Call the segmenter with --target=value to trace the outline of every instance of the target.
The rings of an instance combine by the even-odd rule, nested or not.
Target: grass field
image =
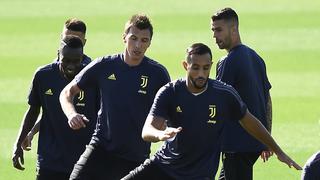
[[[320,60],[320,24],[318,18],[320,14],[320,1],[310,0],[301,1],[279,0],[258,1],[243,0],[239,1],[231,0],[199,0],[195,1],[177,0],[120,0],[116,1],[106,0],[67,0],[28,0],[0,0],[0,59],[1,63],[0,76],[0,180],[11,180],[34,179],[35,175],[36,149],[36,141],[32,151],[25,154],[25,162],[26,170],[22,172],[14,169],[11,164],[11,151],[20,125],[21,119],[27,107],[26,99],[31,79],[36,68],[51,61],[55,58],[60,34],[64,21],[70,17],[77,17],[84,20],[88,26],[86,47],[85,52],[93,58],[107,54],[116,53],[123,50],[123,44],[121,38],[125,21],[134,13],[143,12],[149,15],[153,21],[154,27],[154,36],[151,47],[146,54],[158,60],[167,67],[172,79],[183,76],[184,72],[180,64],[187,46],[195,42],[204,42],[212,48],[215,62],[226,52],[216,49],[209,26],[211,13],[222,7],[229,6],[237,10],[240,17],[240,29],[242,36],[242,41],[253,48],[264,58],[267,65],[269,78],[273,86],[272,91],[274,119],[272,135],[286,152],[302,165],[311,154],[320,149]],[[256,180],[299,180],[300,172],[288,168],[273,157],[269,163],[263,163],[259,160],[255,167],[254,176]],[[157,145],[153,145],[154,152]]]

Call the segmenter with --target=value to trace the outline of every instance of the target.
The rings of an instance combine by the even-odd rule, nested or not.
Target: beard
[[[208,78],[198,77],[200,78],[192,79],[190,76],[190,80],[192,84],[195,88],[200,90],[205,88],[206,84],[207,84]],[[201,81],[203,82],[198,82]]]

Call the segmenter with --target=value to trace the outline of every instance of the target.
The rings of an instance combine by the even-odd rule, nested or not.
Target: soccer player
[[[60,180],[69,179],[73,166],[81,154],[85,149],[85,145],[89,143],[92,134],[95,127],[96,118],[99,106],[98,93],[93,89],[85,89],[77,94],[73,101],[77,110],[85,115],[90,121],[85,123],[85,128],[77,130],[73,130],[68,126],[67,119],[62,110],[59,101],[59,96],[61,91],[74,77],[83,67],[81,63],[83,55],[83,43],[78,37],[69,35],[62,39],[59,50],[59,61],[40,67],[36,72],[33,79],[28,101],[29,107],[24,116],[13,152],[13,166],[20,170],[24,170],[23,166],[24,162],[23,151],[21,147],[22,141],[33,126],[37,119],[41,108],[42,114],[40,121],[40,125],[38,145],[37,174],[36,180]]]
[[[84,46],[86,42],[86,37],[85,39],[86,33],[86,24],[82,21],[76,18],[69,18],[64,24],[63,29],[61,35],[61,39],[63,39],[68,35],[72,35],[76,36],[80,38]],[[23,149],[27,151],[31,150],[31,143],[34,136],[39,131],[40,127],[40,119],[38,119],[34,126],[27,135],[21,145]],[[84,54],[81,62],[84,66],[90,63],[91,62],[91,58]],[[59,51],[57,58],[53,61],[59,61]]]
[[[125,26],[123,37],[125,48],[124,53],[101,57],[91,63],[77,75],[73,81],[62,91],[60,98],[62,108],[68,118],[70,127],[74,129],[82,128],[86,121],[86,117],[82,114],[74,109],[72,102],[73,97],[82,89],[89,87],[94,87],[98,89],[101,94],[101,107],[98,117],[98,128],[91,141],[75,166],[70,179],[93,180],[118,180],[149,157],[150,149],[150,143],[142,140],[141,135],[142,128],[153,101],[155,95],[159,88],[170,81],[167,69],[155,61],[145,56],[145,52],[150,46],[153,33],[153,28],[147,16],[138,14],[132,16]]]
[[[238,17],[235,11],[230,8],[224,8],[214,14],[211,18],[211,27],[216,43],[220,49],[224,49],[229,53],[217,63],[216,74],[216,79],[224,82],[232,86],[239,94],[241,98],[248,107],[251,113],[271,132],[272,112],[272,105],[269,91],[271,87],[267,77],[265,64],[262,58],[253,50],[247,46],[242,44],[240,38]],[[253,166],[260,154],[264,162],[273,154],[264,145],[254,138],[247,132],[243,129],[239,123],[227,122],[224,130],[222,144],[222,159],[223,165],[219,179],[236,180],[252,180],[253,176]]]
[[[195,179],[204,180],[213,179],[218,168],[220,151],[220,143],[223,127],[227,121],[241,124],[243,128],[255,137],[264,143],[273,151],[277,154],[279,160],[298,169],[302,168],[283,152],[260,122],[251,114],[235,90],[230,86],[225,84],[220,81],[208,79],[212,63],[212,57],[211,50],[205,45],[201,43],[197,43],[190,46],[187,50],[186,61],[183,62],[183,67],[187,72],[186,79],[180,79],[167,84],[160,89],[156,95],[155,99],[142,131],[142,136],[144,140],[153,142],[166,141],[161,149],[157,151],[154,157],[147,160],[141,166],[130,172],[123,180],[139,180],[150,179],[154,180]],[[162,129],[167,124],[168,128]]]
[[[73,35],[78,36],[81,40],[83,44],[84,47],[85,45],[87,40],[86,37],[86,25],[82,20],[75,18],[71,18],[67,20],[64,25],[63,28],[61,35],[61,39],[62,39],[67,35]],[[84,64],[88,64],[91,62],[91,58],[84,54],[83,53],[83,58],[81,63]]]
[[[304,166],[301,178],[301,180],[319,180],[320,178],[320,151],[314,154],[309,158]]]

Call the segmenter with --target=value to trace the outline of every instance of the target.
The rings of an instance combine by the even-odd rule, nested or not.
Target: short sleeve
[[[31,105],[37,106],[41,106],[40,93],[39,95],[40,91],[40,86],[39,71],[36,71],[36,72],[33,78],[30,88],[28,98],[28,104]]]
[[[263,68],[265,76],[264,77],[265,90],[268,91],[272,88],[272,86],[268,78],[266,71],[266,66],[262,58],[261,57],[261,61],[263,62]]]
[[[219,61],[217,65],[216,78],[216,79],[226,83],[232,85],[235,83],[237,76],[237,65],[236,65],[234,60],[232,60],[232,62],[230,57],[226,57],[226,58]]]
[[[239,120],[243,118],[245,115],[247,111],[247,106],[242,100],[240,96],[237,92],[233,87],[229,86],[230,97],[231,109],[231,119]]]
[[[96,86],[98,81],[98,75],[101,68],[100,69],[101,63],[102,58],[98,58],[98,59],[93,61],[88,65],[83,68],[75,78],[75,80],[80,89],[85,89],[87,88]]]
[[[170,81],[170,76],[166,68],[163,67],[162,70],[163,70],[162,77],[162,83],[165,84],[169,83]]]
[[[154,99],[154,101],[149,113],[149,115],[163,117],[161,118],[169,119],[169,113],[170,105],[173,95],[173,91],[172,87],[169,82],[168,84],[167,84],[159,89]]]

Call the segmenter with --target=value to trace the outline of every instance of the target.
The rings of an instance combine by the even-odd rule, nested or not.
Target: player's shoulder
[[[38,67],[34,73],[33,78],[36,79],[43,79],[45,80],[53,76],[59,72],[59,62],[53,62],[49,64],[48,64]]]
[[[92,59],[88,56],[84,54],[83,57],[82,62],[81,60],[81,64],[85,66],[89,64],[90,62],[91,64]]]
[[[152,68],[162,70],[167,71],[165,67],[166,66],[164,66],[157,61],[146,56],[145,55],[144,60],[148,66],[150,66]]]
[[[217,91],[219,91],[225,93],[237,94],[237,91],[230,85],[226,83],[219,80],[209,79],[208,80],[208,87],[209,87],[216,90]]]
[[[255,50],[248,46],[243,44],[237,46],[231,51],[230,55],[240,59],[245,60],[250,58],[254,58],[257,59],[257,58],[261,59],[261,58],[257,52]],[[246,57],[248,58],[245,58]]]
[[[182,79],[177,79],[169,82],[162,86],[162,89],[169,89],[174,90],[181,87],[181,86],[185,84],[185,79],[184,79],[180,78]]]
[[[227,57],[229,66],[230,66],[237,69],[239,68],[242,69],[250,69],[251,65],[253,61],[252,60],[256,59],[259,57],[257,53],[254,50],[247,46],[242,44],[240,44],[232,49],[228,54]]]
[[[36,69],[36,74],[41,74],[50,72],[54,70],[56,69],[54,68],[58,68],[59,64],[59,62],[52,62],[52,63],[44,65],[41,66]]]
[[[306,164],[309,166],[310,166],[316,163],[320,166],[320,151],[319,151],[315,153],[308,159]]]
[[[228,55],[228,58],[231,59],[237,59],[241,60],[246,59],[248,58],[243,58],[250,55],[250,53],[251,49],[247,46],[243,44],[239,44],[241,45],[237,45],[236,47],[232,48]]]
[[[121,54],[113,54],[109,55],[106,55],[99,57],[94,60],[96,63],[111,63],[116,61],[117,60],[121,59]]]
[[[232,86],[220,80],[212,79],[209,78],[208,81],[208,86],[213,88],[217,88],[228,89],[232,87]]]
[[[208,88],[214,89],[213,90],[214,92],[220,96],[220,95],[228,99],[235,99],[240,102],[242,102],[240,95],[238,93],[231,85],[227,84],[226,83],[219,80],[215,80],[209,79],[208,82]]]
[[[174,92],[177,92],[184,89],[185,87],[186,89],[186,80],[184,78],[180,78],[175,80],[174,80],[170,82],[165,85],[167,89],[169,89]]]
[[[180,91],[184,81],[182,80],[184,79],[176,79],[178,80],[171,81],[167,83],[160,88],[157,93],[159,97],[164,95],[168,97],[170,97],[177,92],[179,92]]]
[[[113,54],[111,55],[107,55],[99,57],[95,59],[90,63],[88,67],[94,67],[98,68],[99,66],[99,69],[103,68],[107,66],[110,67],[114,67],[109,65],[115,64],[118,63],[122,62],[120,61],[121,59],[121,54]]]
[[[173,81],[169,82],[171,83],[168,83],[175,87],[178,87],[185,86],[186,82],[186,79],[184,78],[181,78],[177,79]]]

